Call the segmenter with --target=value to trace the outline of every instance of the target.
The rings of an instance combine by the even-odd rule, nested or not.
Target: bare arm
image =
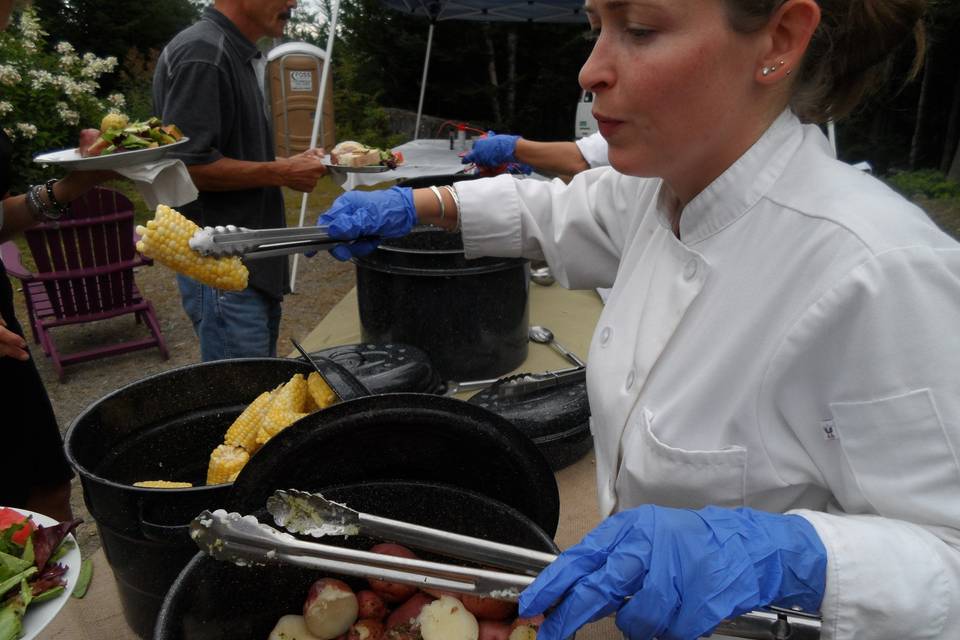
[[[543,172],[561,176],[571,176],[590,168],[576,144],[572,142],[539,142],[520,138],[517,142],[514,153],[518,161],[531,165],[539,172]]]
[[[59,202],[66,203],[75,199],[97,184],[116,177],[115,173],[108,171],[85,171],[81,172],[73,172],[56,182],[53,186],[55,196]],[[8,240],[20,232],[35,225],[39,222],[32,215],[27,205],[25,194],[9,197],[3,200],[4,212],[3,225],[0,229],[0,242]],[[39,194],[43,202],[49,204],[45,189],[41,189]]]
[[[328,172],[322,162],[323,149],[310,149],[300,154],[286,158],[280,158],[271,162],[254,162],[222,157],[212,163],[187,166],[191,177],[197,188],[202,191],[230,191],[261,187],[285,186],[301,192],[310,192],[315,188],[317,180]]]

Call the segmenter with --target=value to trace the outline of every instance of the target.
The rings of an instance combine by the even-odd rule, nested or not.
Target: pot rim
[[[103,403],[134,387],[151,383],[157,379],[187,369],[212,368],[222,366],[226,363],[277,361],[286,363],[301,362],[306,369],[313,370],[311,366],[299,359],[260,357],[258,358],[233,358],[207,362],[193,363],[154,374],[131,382],[105,395],[91,403],[72,420],[63,437],[65,455],[72,468],[76,470],[82,479],[90,480],[114,489],[129,491],[146,495],[174,495],[180,492],[198,493],[202,491],[220,490],[233,484],[229,483],[206,485],[175,489],[148,487],[138,487],[108,479],[95,473],[79,461],[74,454],[71,446],[75,431],[83,420]]]

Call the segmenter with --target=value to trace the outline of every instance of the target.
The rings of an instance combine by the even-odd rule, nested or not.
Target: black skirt
[[[32,489],[57,485],[74,477],[66,457],[56,418],[41,378],[33,360],[22,361],[9,357],[0,357],[0,505],[23,507]],[[13,300],[14,291],[0,260],[0,312],[9,330],[25,337],[24,331],[14,315]]]

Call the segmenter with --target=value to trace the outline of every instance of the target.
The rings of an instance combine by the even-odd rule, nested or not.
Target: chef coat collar
[[[204,8],[203,13],[203,18],[211,21],[223,31],[232,47],[237,51],[239,58],[248,63],[251,59],[260,57],[261,53],[257,48],[255,44],[250,41],[225,14],[210,6]]]
[[[685,206],[680,221],[680,239],[686,244],[692,244],[704,239],[729,225],[753,207],[769,190],[779,177],[802,141],[802,127],[797,117],[788,108],[777,118],[758,140],[732,165]]]

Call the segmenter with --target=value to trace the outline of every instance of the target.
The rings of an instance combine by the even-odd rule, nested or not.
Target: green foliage
[[[125,96],[127,106],[125,111],[132,120],[145,120],[152,116],[157,115],[153,108],[152,91],[152,80],[159,53],[157,49],[151,49],[145,54],[135,47],[131,47],[124,56],[116,88]]]
[[[401,134],[391,133],[389,120],[386,112],[378,103],[379,94],[369,94],[353,89],[356,71],[348,61],[335,66],[337,71],[337,82],[334,86],[334,105],[337,140],[356,140],[368,145],[384,148],[390,148],[405,142],[405,137]]]
[[[105,102],[98,98],[100,76],[111,71],[117,63],[115,58],[102,59],[90,53],[79,55],[69,43],[60,42],[52,52],[48,47],[47,34],[42,31],[34,8],[28,7],[5,32],[0,33],[0,126],[14,142],[13,162],[15,178],[14,188],[21,191],[25,184],[38,181],[52,174],[54,170],[32,163],[32,156],[51,149],[76,146],[79,130],[85,127],[96,127],[111,105],[122,107],[122,96],[112,95]]]
[[[160,50],[177,33],[197,20],[200,8],[188,0],[154,0],[132,3],[128,0],[31,0],[42,19],[44,29],[49,32],[51,43],[66,40],[72,42],[79,50],[92,52],[100,56],[112,56],[123,62],[130,48],[136,46],[144,55],[152,49]],[[117,78],[110,76],[103,80],[104,87],[112,89]]]
[[[917,171],[902,172],[891,175],[886,180],[894,188],[907,197],[914,197],[918,195],[937,200],[960,198],[960,184],[947,178],[942,172],[934,170],[921,170]]]

